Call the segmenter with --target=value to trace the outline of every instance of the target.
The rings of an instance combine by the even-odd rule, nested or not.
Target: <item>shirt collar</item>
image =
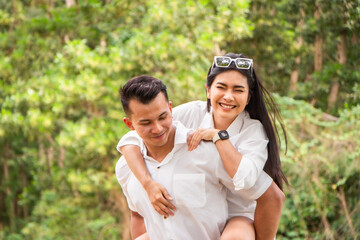
[[[177,148],[178,145],[182,144],[187,143],[187,137],[191,130],[186,128],[184,125],[177,121],[173,121],[173,125],[175,128],[174,148],[174,149]],[[147,149],[143,141],[141,141],[141,147],[140,145],[141,152],[144,157],[147,157]]]
[[[238,134],[241,130],[243,126],[245,118],[249,118],[249,116],[248,112],[244,110],[244,111],[239,114],[234,120],[228,128],[226,129],[228,133],[230,136],[231,137]],[[200,128],[214,128],[213,115],[212,107],[209,113],[207,111],[200,125]]]

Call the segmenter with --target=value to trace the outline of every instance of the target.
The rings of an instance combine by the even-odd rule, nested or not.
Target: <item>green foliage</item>
[[[307,103],[286,98],[277,97],[277,101],[281,106],[285,119],[285,124],[288,130],[289,150],[283,158],[283,166],[288,178],[290,185],[287,190],[287,199],[281,225],[279,230],[285,239],[312,239],[317,237],[324,238],[329,237],[351,239],[358,233],[360,222],[358,217],[360,213],[359,207],[360,199],[360,178],[360,134],[358,130],[360,126],[360,110],[359,106],[342,111],[338,119],[334,119],[328,115],[314,108]]]
[[[279,239],[324,239],[328,237],[351,239],[360,230],[359,195],[359,146],[360,92],[358,63],[359,55],[359,1],[334,1],[327,5],[325,1],[316,1],[323,9],[320,21],[314,19],[314,1],[257,1],[229,0],[175,1],[156,0],[144,1],[101,0],[81,1],[68,9],[62,1],[10,1],[0,0],[0,216],[0,239],[118,239],[124,230],[121,222],[125,213],[116,194],[121,192],[112,170],[119,155],[115,148],[117,141],[127,130],[122,122],[123,113],[117,91],[130,77],[141,74],[150,74],[165,81],[174,106],[195,99],[205,100],[204,87],[207,72],[214,55],[225,52],[243,52],[256,60],[257,73],[271,90],[295,98],[275,96],[281,108],[288,131],[289,147],[282,166],[292,185],[286,189],[287,200],[278,236]],[[317,33],[324,35],[324,64],[320,71],[313,71],[313,43]],[[335,80],[341,85],[335,108],[331,110],[338,118],[331,117],[326,112],[330,86]],[[346,64],[338,64],[336,53],[339,35],[345,31],[348,48]],[[289,77],[296,66],[299,70],[299,81],[295,92],[289,92]],[[315,100],[317,109],[306,102]],[[301,47],[297,43],[299,38],[304,39]],[[299,24],[303,18],[304,27]],[[300,56],[300,64],[295,60]]]

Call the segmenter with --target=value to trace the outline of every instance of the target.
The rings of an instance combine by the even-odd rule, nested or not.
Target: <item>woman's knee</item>
[[[253,221],[247,218],[243,217],[235,217],[228,220],[228,221],[221,236],[221,240],[254,240],[255,238],[255,231],[253,223]]]

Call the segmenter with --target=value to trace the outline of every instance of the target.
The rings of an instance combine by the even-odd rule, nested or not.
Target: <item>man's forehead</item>
[[[131,99],[129,102],[129,109],[131,112],[131,117],[135,117],[139,119],[147,119],[156,118],[165,113],[169,110],[169,103],[163,95],[164,94],[158,95],[158,96],[148,103],[143,103],[136,99]]]

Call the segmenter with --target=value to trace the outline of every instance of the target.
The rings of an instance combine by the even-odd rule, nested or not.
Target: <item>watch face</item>
[[[222,140],[228,139],[229,137],[228,133],[226,132],[228,131],[223,130],[225,131],[219,131],[219,135]]]

